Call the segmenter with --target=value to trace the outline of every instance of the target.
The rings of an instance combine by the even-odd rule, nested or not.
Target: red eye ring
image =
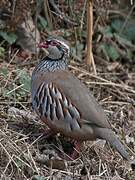
[[[50,45],[54,46],[58,44],[54,41],[52,41],[51,40]]]
[[[51,40],[49,44],[53,46],[60,45],[60,43],[56,41],[52,40],[52,42]]]

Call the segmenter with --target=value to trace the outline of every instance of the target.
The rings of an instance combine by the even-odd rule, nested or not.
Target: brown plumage
[[[35,69],[32,76],[32,101],[34,110],[37,112],[43,122],[47,124],[53,132],[59,132],[64,135],[73,139],[81,141],[86,140],[94,140],[97,138],[106,139],[112,146],[116,148],[119,153],[127,160],[129,160],[129,156],[127,152],[124,147],[111,129],[111,127],[104,112],[100,106],[96,101],[89,91],[72,73],[68,71],[68,66],[69,48],[63,41],[56,39],[52,39],[40,44],[40,48],[46,48],[50,54],[48,56],[41,60],[37,67]]]

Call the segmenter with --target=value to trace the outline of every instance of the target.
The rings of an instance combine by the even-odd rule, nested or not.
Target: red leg
[[[46,129],[44,133],[43,131],[43,137],[47,139],[48,138],[51,136],[55,135],[55,133],[50,129]]]
[[[49,129],[45,129],[41,130],[43,131],[42,134],[43,132],[41,139],[49,139],[51,137],[56,135],[57,133],[48,128]]]
[[[65,160],[70,161],[72,161],[78,158],[80,150],[82,143],[82,141],[74,141],[76,140],[72,141],[72,147],[73,145],[72,150],[72,151],[68,153],[65,153],[64,150],[58,147],[59,152],[58,153],[59,157],[60,157]]]
[[[74,149],[71,155],[70,154],[71,159],[76,160],[74,159],[78,158],[80,150],[82,143],[81,141],[75,141],[74,144]]]

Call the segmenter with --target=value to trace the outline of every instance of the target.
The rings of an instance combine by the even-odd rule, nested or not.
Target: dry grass
[[[61,143],[63,138],[58,136],[47,140],[41,135],[43,135],[45,126],[41,122],[36,119],[34,114],[29,114],[33,111],[31,110],[30,95],[22,102],[17,102],[16,98],[11,103],[10,99],[1,96],[0,99],[0,162],[0,168],[1,180],[33,179],[37,180],[48,179],[76,179],[108,180],[131,179],[135,179],[135,175],[128,163],[123,160],[121,156],[104,141],[98,140],[95,142],[85,142],[81,152],[79,158],[74,161],[66,161],[59,158],[59,153],[58,149],[61,149]],[[94,94],[99,103],[103,105],[113,129],[123,141],[127,148],[130,154],[135,156],[134,150],[135,146],[135,125],[134,121],[135,107],[135,90],[134,86],[135,78],[135,72],[134,74],[135,67],[126,67],[127,65],[120,64],[116,67],[111,64],[97,61],[97,75],[94,75],[86,70],[85,65],[72,62],[70,69],[80,80],[84,82],[87,86]],[[7,67],[11,69],[7,79],[1,77],[1,82],[2,86],[8,86],[12,81],[12,73],[14,66],[11,65]],[[21,109],[25,110],[26,114],[23,116],[22,114],[13,116],[13,113],[9,112],[14,105],[21,113]],[[112,69],[110,71],[110,65]],[[127,70],[130,69],[130,72]]]
[[[79,158],[73,161],[66,161],[59,157],[60,151],[72,149],[72,145],[68,140],[61,136],[52,137],[47,140],[44,137],[44,133],[46,128],[34,114],[31,107],[30,93],[20,99],[18,97],[18,92],[22,89],[22,84],[15,86],[14,88],[14,82],[19,78],[14,76],[16,68],[26,69],[30,75],[34,66],[34,61],[19,62],[16,57],[19,50],[17,50],[11,58],[5,57],[11,61],[8,64],[6,60],[0,60],[0,69],[5,66],[9,71],[6,77],[0,74],[0,180],[62,180],[60,179],[68,180],[72,179],[77,180],[123,180],[135,180],[135,172],[131,170],[129,164],[123,160],[121,156],[114,150],[104,140],[98,140],[94,142],[85,142],[81,150]],[[98,101],[103,106],[113,129],[123,142],[131,155],[135,156],[135,75],[135,65],[129,63],[123,64],[117,62],[111,63],[96,56],[94,58],[96,66],[96,76],[91,72],[87,71],[87,67],[83,64],[74,62],[71,63],[70,70],[91,90]],[[48,5],[44,4],[45,17],[49,23],[49,27],[53,27],[54,32],[45,28],[45,32],[41,33],[42,38],[47,35],[52,35],[56,33],[56,31],[62,28],[63,21],[68,22],[66,32],[75,31],[71,33],[77,41],[80,36],[77,37],[76,31],[74,27],[71,28],[72,21],[59,13],[51,10]],[[70,8],[61,1],[60,8],[66,14],[69,10],[75,13],[73,17],[78,16],[77,19],[81,19],[81,23],[80,28],[82,32],[85,27],[85,11],[86,1],[74,2]],[[95,1],[95,11],[102,9],[102,5],[105,5],[105,11],[109,9],[108,3],[112,1]],[[101,18],[99,14],[95,19],[94,29],[97,29],[97,25],[100,18],[103,26],[107,26],[105,17]],[[10,95],[13,91],[14,95],[14,99],[4,95],[5,94]],[[131,14],[131,10],[125,20],[124,27]],[[11,86],[13,87],[8,93],[4,92]],[[81,16],[80,7],[84,6],[83,11]],[[123,44],[122,48],[130,48]],[[119,11],[115,14],[124,14]],[[8,56],[11,52],[6,52]],[[115,7],[119,7],[117,3]],[[62,145],[66,144],[66,148]],[[47,6],[48,10],[45,9]]]

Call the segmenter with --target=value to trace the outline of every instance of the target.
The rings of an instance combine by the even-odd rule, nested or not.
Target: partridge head
[[[125,148],[112,130],[110,125],[104,112],[91,93],[80,81],[80,80],[75,77],[68,69],[69,58],[70,50],[69,46],[63,41],[55,38],[47,40],[39,45],[40,48],[45,48],[49,54],[41,60],[34,70],[32,76],[32,103],[34,109],[40,117],[43,122],[54,132],[58,132],[66,136],[79,141],[94,140],[98,138],[107,140],[126,160],[130,160],[129,155]]]

